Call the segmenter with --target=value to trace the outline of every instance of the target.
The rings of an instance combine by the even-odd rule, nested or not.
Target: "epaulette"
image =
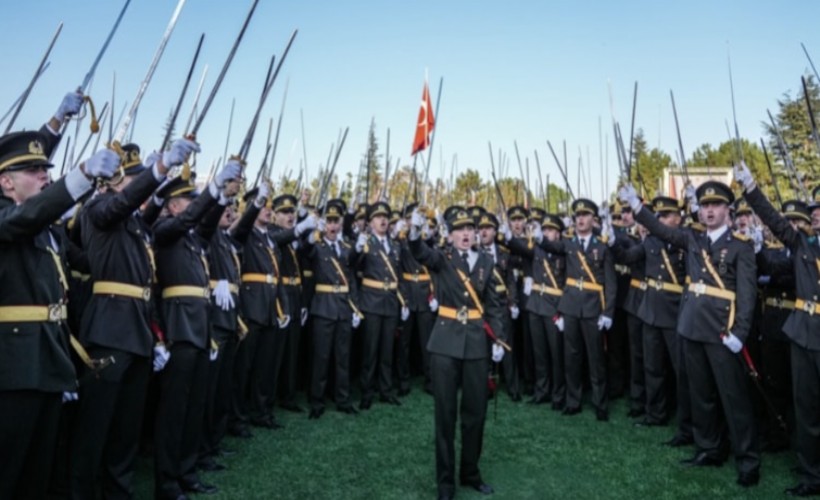
[[[597,239],[606,245],[607,243],[608,245],[608,236],[604,235],[601,235],[597,236]]]
[[[507,247],[503,246],[499,246],[498,249],[500,252],[505,253],[510,253],[510,251]]]
[[[749,236],[737,231],[735,231],[731,234],[738,240],[746,242],[751,241],[751,239]]]
[[[351,245],[348,243],[344,241],[340,241],[340,244],[346,248],[351,248]]]
[[[766,241],[765,244],[765,248],[768,249],[780,249],[784,248],[784,246],[781,242],[777,241]]]

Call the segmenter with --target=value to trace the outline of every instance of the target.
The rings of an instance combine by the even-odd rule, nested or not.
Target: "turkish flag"
[[[430,135],[434,128],[435,124],[434,114],[429,92],[428,83],[425,81],[423,92],[412,149],[411,156],[427,148],[430,144]]]

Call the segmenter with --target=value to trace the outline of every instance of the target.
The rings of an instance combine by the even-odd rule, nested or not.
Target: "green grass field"
[[[494,401],[490,401],[481,466],[483,478],[497,490],[492,499],[562,498],[581,499],[675,499],[754,498],[767,499],[783,497],[783,489],[797,483],[797,478],[790,470],[795,461],[793,452],[763,455],[760,486],[746,490],[735,484],[736,474],[732,461],[719,468],[684,468],[677,462],[692,455],[694,448],[672,449],[659,444],[673,435],[674,427],[634,428],[623,399],[613,403],[609,423],[598,423],[588,405],[582,414],[568,418],[550,410],[548,405],[534,406],[512,402],[502,393],[494,419]],[[264,499],[430,499],[436,497],[433,431],[433,399],[416,386],[400,408],[379,403],[356,417],[338,413],[331,403],[321,420],[308,420],[307,415],[279,411],[278,417],[286,426],[280,430],[254,429],[253,440],[229,438],[225,445],[239,452],[235,456],[220,459],[230,470],[202,475],[204,480],[220,487],[220,493],[209,498]],[[150,461],[139,462],[137,498],[152,498],[153,484]],[[485,497],[469,489],[457,488],[457,498],[476,499]]]

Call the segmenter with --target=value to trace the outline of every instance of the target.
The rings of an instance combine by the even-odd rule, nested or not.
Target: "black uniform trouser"
[[[363,322],[363,348],[361,378],[362,400],[372,400],[375,390],[375,378],[378,370],[378,390],[381,397],[389,397],[392,384],[392,364],[394,337],[398,326],[399,315],[393,315],[385,316],[370,312],[365,314],[365,318]]]
[[[602,333],[606,338],[606,352],[608,389],[611,396],[616,398],[622,396],[627,390],[629,382],[629,375],[630,369],[629,365],[630,355],[629,350],[630,346],[628,318],[629,314],[622,307],[616,307],[612,327],[607,331]]]
[[[232,432],[247,428],[250,417],[250,379],[253,357],[257,348],[260,333],[259,328],[251,328],[252,324],[242,341],[238,341],[234,358],[231,380],[232,385],[230,398],[231,406],[228,425]]]
[[[0,391],[0,451],[0,499],[45,499],[49,483],[47,475],[51,470],[54,456],[60,413],[62,393],[49,393],[31,390]]]
[[[282,333],[285,333],[281,372],[281,387],[277,388],[282,392],[279,398],[282,403],[291,405],[296,404],[297,382],[299,378],[299,360],[301,333],[302,329],[301,320],[301,287],[289,287],[288,288],[300,289],[297,293],[289,293],[288,298],[291,308],[290,313],[292,319]]]
[[[551,401],[556,405],[562,407],[565,405],[567,388],[566,383],[564,335],[557,327],[551,318],[547,318],[546,327],[547,339],[549,344],[550,360],[550,365],[552,372],[552,390]]]
[[[208,382],[203,427],[203,435],[200,447],[200,457],[203,458],[214,455],[218,450],[219,444],[226,434],[229,414],[231,407],[233,369],[237,347],[237,338],[236,333],[215,326],[214,339],[225,339],[219,343],[219,351],[217,359],[209,364],[208,371]]]
[[[791,343],[791,365],[796,427],[796,448],[798,461],[802,475],[801,479],[803,483],[813,486],[820,486],[820,351],[812,351]]]
[[[427,310],[417,311],[411,311],[407,321],[403,322],[400,327],[400,333],[397,357],[397,371],[400,390],[409,390],[411,373],[410,364],[410,346],[414,330],[417,332],[421,348],[422,368],[426,388],[431,388],[431,382],[429,360],[430,356],[427,350],[427,343],[434,324],[435,314],[427,308]]]
[[[599,330],[597,324],[597,318],[578,318],[564,315],[564,334],[565,362],[567,393],[566,408],[580,408],[582,399],[583,382],[582,377],[584,351],[587,355],[592,392],[591,403],[597,410],[608,411],[607,374],[607,361],[604,343],[604,333]]]
[[[182,492],[183,484],[191,484],[199,481],[196,469],[205,405],[209,359],[207,350],[201,349],[186,342],[173,343],[170,349],[171,357],[160,374],[160,397],[158,406],[155,433],[155,490],[157,498],[177,498]]]
[[[502,360],[501,365],[508,394],[512,397],[520,397],[520,383],[518,370],[514,355],[506,354]],[[502,328],[504,328],[507,341],[514,353],[516,349],[513,332],[514,322],[509,315],[508,311],[505,311],[502,323]],[[490,346],[494,343],[490,341],[488,345]],[[426,352],[426,347],[422,350]]]
[[[770,444],[788,444],[790,430],[794,428],[793,402],[791,376],[791,342],[787,340],[773,339],[764,333],[761,343],[761,371],[765,381],[764,386],[769,399],[776,412],[783,418],[788,428],[784,431],[769,410],[766,413],[766,434]]]
[[[539,400],[547,400],[551,399],[553,381],[552,376],[553,371],[551,365],[552,356],[549,348],[548,335],[548,331],[549,325],[555,326],[550,318],[530,312],[527,316],[528,318],[530,341],[532,348],[532,355],[534,363],[534,372],[535,378],[533,398]]]
[[[463,360],[439,354],[431,353],[431,367],[435,405],[436,457],[436,475],[439,495],[453,496],[455,488],[455,441],[456,421],[460,409],[461,423],[461,452],[459,472],[459,478],[462,484],[470,484],[482,481],[478,465],[483,443],[483,434],[487,405],[487,359]],[[461,400],[459,405],[458,394],[461,388]]]
[[[333,320],[313,315],[311,319],[313,326],[313,337],[312,341],[313,355],[310,397],[310,404],[312,409],[319,410],[324,408],[324,395],[326,390],[330,362],[332,353],[335,360],[335,402],[338,408],[350,406],[350,380],[349,375],[351,335],[352,326],[350,319]]]
[[[646,390],[645,371],[644,365],[645,361],[645,356],[642,339],[643,335],[643,321],[636,315],[627,312],[626,320],[627,324],[629,345],[629,372],[630,376],[629,397],[630,409],[638,411],[643,410],[646,405],[647,394]]]
[[[99,485],[105,498],[131,498],[133,494],[132,483],[134,464],[138,452],[141,427],[151,367],[149,358],[109,348],[88,348],[89,355],[96,360],[113,355],[115,362],[94,374],[88,368],[81,381],[77,411],[71,438],[70,467],[70,497],[80,500],[95,498]],[[100,474],[102,483],[97,483]]]
[[[674,406],[669,399],[670,390],[673,386],[672,381],[676,380],[678,352],[677,347],[677,334],[673,328],[662,328],[644,323],[643,330],[644,367],[646,390],[646,404],[645,408],[647,420],[660,423],[668,420],[670,409]],[[675,393],[680,392],[681,388],[677,388]]]
[[[690,383],[690,394],[692,402],[693,432],[695,443],[699,450],[718,457],[723,425],[720,413],[722,405],[738,472],[745,473],[757,471],[760,465],[757,433],[748,377],[740,354],[734,354],[721,343],[706,343],[694,341],[681,337]]]
[[[274,406],[277,400],[277,396],[282,369],[283,360],[286,354],[286,345],[289,332],[289,324],[283,329],[278,326],[262,326],[256,325],[250,328],[259,328],[259,332],[256,349],[252,356],[250,382],[251,412],[252,418],[272,418]],[[291,322],[300,320],[297,318],[291,317]]]
[[[512,337],[519,348],[516,356],[514,356],[520,378],[523,380],[526,390],[533,386],[535,378],[534,360],[529,329],[529,317],[530,313],[521,308],[518,320],[513,322],[513,333]]]

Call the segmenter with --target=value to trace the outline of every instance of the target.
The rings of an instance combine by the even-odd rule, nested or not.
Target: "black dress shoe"
[[[784,493],[788,496],[808,497],[809,496],[820,496],[820,485],[810,485],[801,483],[796,486],[785,490]]]
[[[400,389],[397,393],[398,397],[404,397],[410,394],[411,391],[410,388],[402,388],[404,389]]]
[[[664,445],[676,448],[691,445],[694,443],[693,437],[676,434],[673,438],[663,443]]]
[[[563,403],[557,402],[552,402],[551,407],[552,410],[555,411],[561,411],[565,408],[564,407]]]
[[[182,485],[183,489],[186,493],[193,493],[210,495],[218,492],[218,488],[215,486],[203,483],[200,481],[196,482]]]
[[[238,427],[233,427],[229,430],[229,434],[235,437],[245,439],[249,439],[253,437],[252,433],[251,433],[247,427],[241,426],[236,426]]]
[[[372,399],[367,398],[369,399],[365,399],[361,400],[359,407],[362,410],[367,410],[371,408],[372,404]]]
[[[632,424],[636,427],[656,427],[665,425],[663,422],[657,421],[646,417],[642,419],[637,421]]]
[[[213,458],[209,458],[202,461],[197,464],[197,468],[202,471],[209,472],[216,472],[226,470],[227,468],[226,466],[217,462]]]
[[[630,409],[627,415],[630,418],[637,418],[642,416],[645,414],[645,410],[641,409]]]
[[[463,486],[471,487],[480,493],[485,495],[494,494],[494,489],[490,485],[485,483],[482,480],[477,482],[469,483],[462,483]]]
[[[316,408],[311,410],[309,414],[309,419],[317,419],[321,417],[324,412],[324,408]]]
[[[596,419],[601,422],[605,422],[609,421],[609,418],[608,411],[600,409],[596,409]]]
[[[705,452],[697,452],[692,458],[681,460],[680,463],[685,466],[692,467],[720,467],[724,463],[718,458]]]
[[[346,414],[353,415],[357,415],[358,411],[352,406],[348,405],[349,406],[343,406],[338,408],[338,411]]]
[[[379,401],[383,403],[386,403],[397,406],[401,406],[401,403],[395,396],[389,395],[385,396],[380,396]]]
[[[522,398],[520,393],[511,393],[510,396],[511,401],[515,402],[519,402],[523,399]]]
[[[570,407],[565,407],[562,412],[562,415],[569,416],[576,415],[580,413],[581,413],[581,408],[579,407],[572,408]]]
[[[747,488],[755,486],[759,483],[760,477],[759,471],[755,470],[750,472],[744,472],[739,474],[736,483],[742,487]]]
[[[269,417],[262,417],[252,420],[251,424],[257,427],[265,428],[274,430],[283,428],[285,427],[273,418],[274,417],[267,416]]]
[[[220,447],[216,450],[215,455],[216,455],[224,457],[230,457],[235,455],[238,453],[234,450],[229,448],[224,447]]]
[[[548,398],[544,397],[532,397],[528,402],[528,404],[537,405],[543,404],[548,402]]]
[[[304,411],[305,410],[295,403],[285,403],[280,405],[281,408],[295,413],[303,413]]]

